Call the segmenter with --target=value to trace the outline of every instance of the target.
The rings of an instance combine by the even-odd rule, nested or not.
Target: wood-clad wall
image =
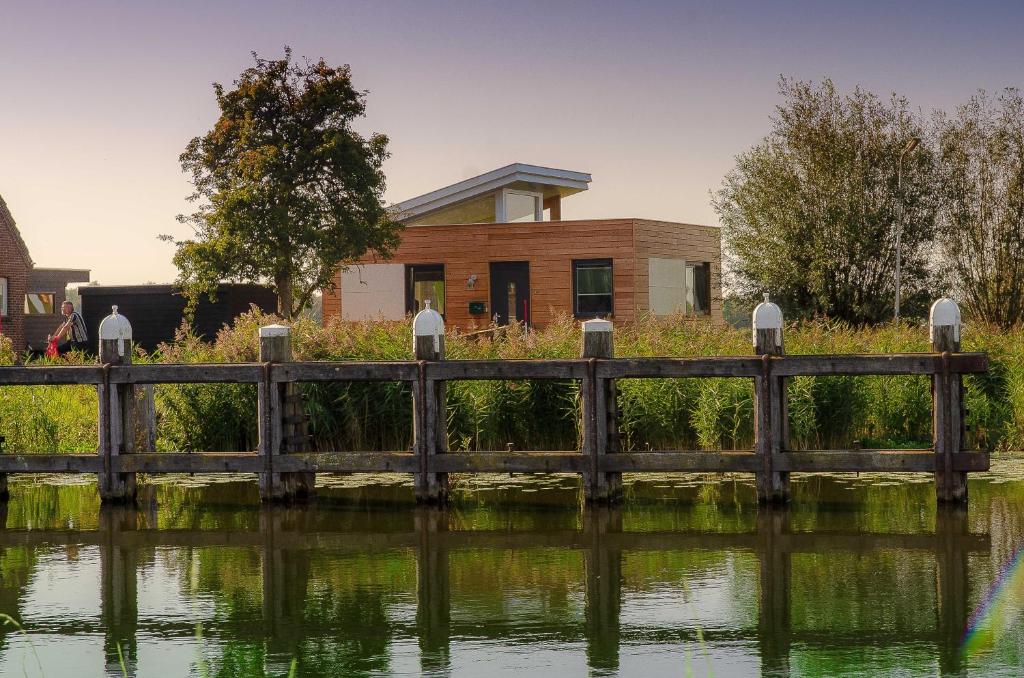
[[[678,257],[712,262],[712,315],[721,319],[720,248],[717,228],[631,219],[608,219],[497,224],[414,226],[404,230],[401,244],[389,264],[445,264],[446,325],[464,330],[488,326],[492,312],[490,300],[489,263],[501,261],[528,261],[530,266],[530,305],[533,325],[542,327],[556,315],[572,313],[572,260],[612,258],[614,280],[614,320],[633,321],[638,310],[646,310],[648,301],[648,256]],[[324,321],[341,315],[340,273],[335,292],[325,292],[323,300]],[[471,316],[467,310],[472,300],[486,303],[487,314]],[[474,288],[467,289],[467,279],[475,274],[477,278]],[[371,256],[362,263],[377,263]]]
[[[649,220],[634,220],[635,233],[637,308],[649,309],[649,258],[679,258],[691,262],[710,262],[710,277],[711,317],[719,321],[723,320],[721,278],[721,244],[720,231],[718,227]]]

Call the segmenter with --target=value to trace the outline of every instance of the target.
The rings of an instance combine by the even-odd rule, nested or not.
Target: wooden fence
[[[449,473],[516,472],[579,472],[588,501],[607,502],[619,498],[623,472],[754,472],[760,501],[787,501],[789,473],[817,471],[898,471],[934,473],[939,502],[966,502],[966,473],[989,469],[988,454],[963,450],[964,420],[962,375],[987,371],[987,355],[959,352],[959,325],[932,325],[934,353],[874,355],[783,355],[780,313],[777,327],[759,325],[755,314],[755,356],[695,358],[612,358],[611,324],[606,321],[585,322],[582,358],[561,360],[444,360],[443,329],[416,321],[416,360],[396,362],[291,362],[289,328],[278,326],[261,328],[261,363],[131,365],[131,343],[101,338],[101,366],[0,367],[0,385],[94,384],[99,393],[99,446],[96,454],[55,454],[31,450],[0,456],[0,474],[19,473],[96,473],[104,501],[132,500],[137,473],[189,473],[246,472],[259,474],[261,495],[266,500],[291,500],[310,495],[317,472],[398,472],[415,474],[417,500],[438,503],[446,500]],[[933,450],[790,450],[785,381],[793,376],[926,375],[933,381]],[[754,449],[742,451],[669,450],[638,452],[621,451],[616,423],[615,383],[616,379],[707,378],[712,376],[752,379],[755,411]],[[533,380],[537,379],[577,380],[581,385],[581,449],[543,452],[489,451],[447,453],[445,383],[454,380]],[[229,382],[258,385],[259,448],[252,452],[154,453],[134,435],[139,418],[139,386],[154,384]],[[299,382],[396,381],[409,383],[413,396],[413,443],[411,451],[303,452],[304,425],[297,389]]]

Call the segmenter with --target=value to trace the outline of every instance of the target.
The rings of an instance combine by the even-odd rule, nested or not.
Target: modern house
[[[60,314],[61,306],[65,299],[65,290],[71,282],[89,282],[90,272],[84,269],[64,269],[35,267],[28,249],[4,200],[0,196],[0,332],[11,339],[14,350],[19,352],[28,348],[40,350],[45,348],[47,335],[57,328],[63,320]]]
[[[399,319],[422,309],[427,301],[445,317],[448,326],[468,330],[489,325],[519,322],[540,327],[560,313],[582,318],[605,317],[628,322],[647,312],[657,316],[680,314],[721,320],[721,247],[718,227],[633,218],[561,221],[561,201],[589,189],[590,174],[515,163],[397,204],[398,218],[407,226],[394,256],[386,261],[370,256],[340,272],[334,290],[324,291],[323,320]]]

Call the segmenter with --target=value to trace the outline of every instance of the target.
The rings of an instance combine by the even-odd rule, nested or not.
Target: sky
[[[564,201],[563,218],[641,217],[717,225],[709,198],[737,156],[769,132],[780,74],[813,81],[830,76],[843,91],[859,84],[883,96],[896,90],[923,112],[955,108],[977,90],[1024,85],[1024,2],[531,2],[364,2],[90,1],[58,3],[0,0],[0,189],[38,266],[88,268],[103,285],[173,281],[173,246],[156,238],[162,233],[186,238],[191,230],[174,219],[189,208],[190,186],[177,159],[189,140],[208,131],[218,117],[211,83],[229,84],[252,62],[251,51],[276,59],[289,44],[297,55],[351,65],[356,87],[369,92],[362,132],[383,132],[390,138],[387,201],[396,202],[515,161],[592,173],[591,189]]]

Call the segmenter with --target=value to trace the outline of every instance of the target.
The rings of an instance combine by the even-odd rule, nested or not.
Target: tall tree
[[[941,163],[937,182],[941,199],[939,241],[943,257],[945,283],[972,316],[1006,327],[1024,323],[1024,100],[1019,90],[1005,89],[994,99],[983,91],[976,94],[951,117],[941,112],[936,114],[935,123]]]
[[[388,157],[386,136],[377,133],[365,138],[352,127],[365,113],[365,93],[354,89],[349,66],[331,67],[322,60],[293,63],[291,50],[286,47],[283,60],[266,60],[253,53],[255,65],[245,70],[229,92],[221,84],[213,84],[221,116],[205,136],[193,138],[180,158],[183,170],[190,174],[195,190],[189,199],[199,205],[194,213],[177,217],[195,228],[195,238],[176,242],[175,263],[179,270],[179,280],[193,301],[223,281],[268,282],[278,295],[278,313],[289,319],[299,312],[317,289],[331,288],[337,268],[372,251],[386,258],[397,245],[401,226],[391,219],[382,202],[385,185],[382,163]]]
[[[920,121],[910,112],[907,99],[893,94],[887,102],[859,87],[841,96],[830,79],[814,85],[781,77],[778,88],[784,101],[776,110],[768,137],[740,156],[711,201],[722,223],[727,265],[735,291],[748,299],[769,291],[791,317],[827,316],[858,324],[883,321],[892,318],[895,289],[896,236],[902,228],[902,305],[906,313],[923,313],[929,296],[926,247],[933,237],[936,211],[932,181],[932,154],[924,144],[904,158],[902,192],[897,189],[897,162],[909,139],[923,135]]]

